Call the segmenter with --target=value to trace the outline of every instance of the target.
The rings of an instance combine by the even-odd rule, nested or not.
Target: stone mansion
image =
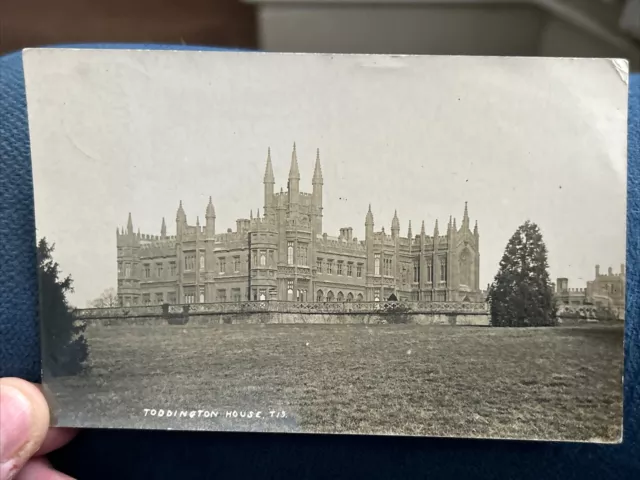
[[[383,228],[376,231],[371,205],[364,218],[365,239],[354,238],[352,226],[341,228],[337,237],[323,232],[323,179],[319,151],[316,156],[311,193],[302,193],[296,148],[294,143],[286,191],[276,192],[270,149],[267,156],[264,178],[264,205],[262,213],[237,220],[235,229],[220,233],[216,227],[216,213],[211,197],[206,208],[204,226],[198,219],[190,225],[181,201],[177,211],[175,235],[168,235],[164,218],[158,235],[135,233],[130,213],[126,228],[117,229],[118,298],[122,305],[181,304],[270,300],[302,302],[335,302],[401,300],[451,302],[482,302],[483,298],[479,286],[479,236],[477,223],[471,227],[466,204],[460,227],[452,216],[441,231],[437,221],[431,235],[426,234],[424,222],[415,236],[409,221],[406,237],[401,235],[399,217],[394,215],[388,235]]]

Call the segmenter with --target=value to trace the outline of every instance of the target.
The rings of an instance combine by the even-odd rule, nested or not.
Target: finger
[[[23,467],[14,480],[74,480],[69,476],[64,474],[54,469],[44,457],[39,457],[31,460]]]
[[[0,480],[12,480],[19,470],[40,447],[49,428],[50,419],[48,405],[41,391],[33,384],[19,378],[1,378],[0,383]]]
[[[57,428],[50,428],[39,450],[36,452],[35,456],[45,455],[69,443],[77,434],[79,430],[68,428]]]

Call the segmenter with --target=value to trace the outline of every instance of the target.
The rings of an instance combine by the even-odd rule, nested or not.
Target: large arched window
[[[471,275],[471,253],[466,247],[461,254],[459,262],[460,274],[460,283],[468,286],[472,286]]]
[[[334,299],[334,295],[332,291],[329,291],[327,294],[327,302],[332,302]]]
[[[346,300],[348,302],[352,302],[354,298],[353,294],[351,292],[349,293],[348,294]]]
[[[363,301],[363,296],[360,292],[357,296],[357,301]]]
[[[265,252],[261,252],[260,255],[260,266],[265,266],[266,264],[266,254]]]
[[[379,254],[375,254],[374,263],[374,274],[376,275],[380,275],[380,256]]]
[[[318,302],[322,302],[324,299],[324,294],[322,290],[318,290],[317,293],[316,301]]]
[[[342,291],[340,291],[337,295],[337,301],[340,302],[344,302],[344,295]]]
[[[287,255],[287,261],[288,265],[293,265],[294,261],[294,249],[293,242],[288,242]]]

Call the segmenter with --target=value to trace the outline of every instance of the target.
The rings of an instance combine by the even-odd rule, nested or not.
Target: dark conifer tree
[[[54,245],[49,246],[45,238],[39,241],[37,248],[37,254],[39,282],[41,332],[41,341],[47,355],[43,360],[43,369],[50,375],[56,376],[77,375],[85,368],[88,354],[88,349],[84,335],[85,325],[76,323],[66,295],[73,291],[72,280],[70,276],[60,278],[61,273],[58,263],[53,260]]]
[[[507,327],[550,326],[556,325],[556,308],[553,290],[548,271],[547,252],[539,226],[527,220],[513,235],[507,245],[499,266],[499,270],[489,290],[488,298],[490,305],[491,325]]]

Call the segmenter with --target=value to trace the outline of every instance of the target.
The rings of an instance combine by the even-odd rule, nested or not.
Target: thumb
[[[47,403],[43,395],[37,386],[24,380],[16,378],[0,378],[0,480],[11,480],[38,450],[44,440],[49,428],[50,415]]]

